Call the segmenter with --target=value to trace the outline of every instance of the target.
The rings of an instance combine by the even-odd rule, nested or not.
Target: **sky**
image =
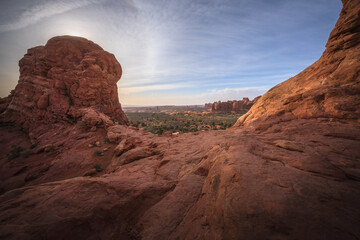
[[[122,105],[182,105],[203,104],[207,102],[237,100],[247,97],[251,99],[266,92],[270,88],[300,72],[319,58],[324,50],[328,37],[338,18],[342,5],[340,0],[75,0],[0,0],[0,97],[7,96],[16,85],[19,77],[18,62],[30,47],[45,45],[48,39],[61,35],[81,36],[93,41],[109,52],[113,53],[122,66],[124,74],[118,83],[119,98]]]

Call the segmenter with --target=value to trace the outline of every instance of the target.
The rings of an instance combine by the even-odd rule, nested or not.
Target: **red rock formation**
[[[209,109],[210,107],[211,109],[212,104],[213,103],[205,103],[205,108]]]
[[[205,104],[205,108],[209,107],[211,112],[216,113],[222,113],[239,112],[243,112],[249,110],[256,101],[261,97],[259,96],[250,101],[248,98],[242,98],[244,99],[238,101],[236,100],[224,102],[219,101],[217,102]]]
[[[10,94],[6,97],[2,98],[0,98],[0,114],[4,112],[6,110],[10,103],[12,99],[14,94],[14,90],[12,90]]]
[[[239,119],[236,126],[248,125],[264,125],[265,128],[280,121],[294,119],[329,118],[353,120],[359,119],[360,113],[360,83],[359,79],[360,69],[360,64],[359,57],[360,53],[359,44],[360,35],[359,28],[360,23],[358,1],[345,0],[339,19],[331,33],[325,51],[319,60],[296,76],[272,88],[264,95],[259,100],[250,111]]]
[[[19,152],[12,145],[16,144],[28,149],[30,145],[29,139],[21,132],[10,126],[0,126],[0,188],[0,239],[276,239],[360,239],[360,209],[360,133],[358,109],[359,90],[360,1],[343,1],[344,5],[340,18],[330,37],[327,49],[321,59],[298,76],[273,88],[254,105],[246,116],[239,120],[238,126],[224,131],[213,131],[183,134],[171,137],[154,135],[138,129],[115,124],[104,128],[109,120],[107,116],[94,110],[86,113],[86,118],[74,125],[68,125],[48,130],[40,136],[39,146],[35,147],[27,157],[7,158]],[[96,131],[90,131],[82,125],[102,121]],[[283,102],[274,92],[286,97]]]
[[[97,111],[107,115],[123,124],[127,124],[128,120],[122,110],[118,100],[116,83],[120,79],[122,72],[121,67],[113,55],[105,51],[98,45],[86,39],[77,37],[65,36],[51,38],[45,46],[39,46],[28,50],[27,54],[19,61],[20,71],[20,78],[13,94],[9,97],[11,100],[2,116],[3,121],[11,121],[20,124],[26,129],[30,131],[36,129],[39,125],[58,122],[71,122],[81,116],[84,108],[91,107]]]

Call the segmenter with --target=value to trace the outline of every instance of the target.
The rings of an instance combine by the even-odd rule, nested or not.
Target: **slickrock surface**
[[[339,20],[331,34],[327,48],[320,60],[297,76],[275,87],[259,99],[247,115],[238,121],[237,126],[227,130],[181,134],[176,136],[157,136],[143,130],[113,123],[105,113],[94,110],[93,105],[71,123],[58,122],[36,136],[30,137],[21,130],[19,125],[0,125],[0,172],[1,184],[0,207],[0,239],[7,239],[352,239],[360,239],[360,146],[359,95],[360,2],[343,0],[344,7]],[[11,145],[22,146],[25,150],[21,151]],[[29,151],[30,145],[35,143],[34,148]],[[9,104],[6,99],[1,104]]]

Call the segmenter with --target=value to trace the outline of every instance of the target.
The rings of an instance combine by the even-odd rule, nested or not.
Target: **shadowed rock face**
[[[97,111],[103,113],[124,124],[128,123],[126,116],[123,112],[120,104],[118,100],[116,83],[120,79],[122,72],[121,66],[112,54],[105,51],[98,45],[84,38],[67,36],[61,36],[50,39],[45,46],[40,46],[29,49],[23,58],[19,61],[20,73],[19,82],[12,96],[8,97],[12,101],[6,107],[2,116],[5,121],[11,121],[19,123],[26,129],[31,131],[40,125],[62,121],[65,122],[72,122],[81,116],[79,109],[91,107]]]
[[[287,121],[291,119],[330,118],[353,120],[359,119],[360,115],[360,83],[359,79],[360,69],[360,63],[359,59],[360,51],[360,34],[359,1],[343,0],[343,7],[339,19],[331,33],[325,51],[319,60],[296,76],[274,87],[261,97],[248,113],[243,116],[237,121],[236,126],[256,126],[259,128],[266,128],[273,124],[283,121]]]
[[[331,34],[327,48],[320,60],[297,76],[275,87],[258,100],[247,115],[239,119],[236,127],[222,131],[213,131],[182,134],[175,136],[157,136],[140,129],[112,123],[104,112],[86,105],[75,90],[72,103],[79,107],[79,117],[73,117],[75,122],[50,124],[46,130],[29,139],[17,126],[0,125],[0,239],[249,239],[360,239],[360,172],[359,71],[359,49],[360,1],[345,1],[339,20]],[[110,84],[118,72],[115,59],[106,66],[116,66],[104,72],[99,64],[86,74],[100,74]],[[49,103],[39,95],[33,108],[36,118],[44,111],[49,119],[58,119],[57,111],[42,110]],[[30,113],[16,108],[28,95],[17,96],[15,88],[10,106],[8,98],[0,101],[1,106],[9,106],[8,110]],[[61,62],[60,66],[83,66],[76,56],[69,57],[66,53],[63,57],[48,63]],[[37,79],[30,89],[37,93],[44,89],[53,89],[44,83],[41,72],[36,73]],[[36,62],[44,70],[40,56],[32,55],[29,65],[36,66],[25,71],[37,71]],[[20,157],[16,157],[17,149],[11,145],[21,146],[27,150],[35,142],[36,147],[25,155],[22,151]],[[15,122],[22,123],[29,118],[12,115]],[[25,82],[26,77],[23,73],[17,89]],[[83,78],[79,77],[75,85],[80,86]],[[82,76],[87,71],[73,70]],[[46,118],[37,123],[51,121]],[[50,103],[45,109],[52,109]],[[105,72],[111,74],[106,79]],[[62,74],[67,75],[66,68]]]

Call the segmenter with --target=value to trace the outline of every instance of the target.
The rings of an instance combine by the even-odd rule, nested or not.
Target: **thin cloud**
[[[82,0],[72,1],[69,0],[65,1],[48,1],[38,4],[31,8],[24,11],[16,20],[9,23],[4,24],[0,25],[0,32],[4,32],[22,29],[36,23],[44,18],[52,16],[58,14],[64,13],[74,9],[80,8],[89,5],[104,2],[104,0]]]
[[[201,99],[205,102],[225,101],[232,100],[239,100],[243,98],[243,97],[247,97],[251,99],[264,94],[265,92],[271,88],[271,86],[260,86],[258,87],[253,87],[235,88],[213,89],[206,93],[202,94]]]
[[[251,99],[263,94],[272,87],[270,86],[260,86],[258,87],[234,88],[227,88],[211,89],[204,93],[198,95],[190,94],[192,93],[183,92],[171,95],[159,95],[158,92],[154,92],[150,91],[141,93],[133,93],[127,94],[119,91],[119,95],[120,101],[123,105],[137,105],[142,106],[149,105],[147,106],[162,105],[202,105],[209,102],[235,100],[240,100],[244,97]]]
[[[118,87],[120,95],[121,94],[131,94],[136,93],[153,91],[166,90],[176,89],[188,87],[192,87],[192,85],[184,83],[180,83],[176,84],[156,84],[147,86],[129,87]]]
[[[118,83],[120,102],[127,104],[155,104],[185,104],[211,102],[219,100],[223,101],[245,97],[253,98],[267,91],[260,86],[273,86],[296,74],[315,61],[321,54],[331,29],[335,23],[341,8],[341,2],[337,0],[315,0],[291,1],[275,0],[270,3],[266,0],[251,1],[247,0],[105,0],[81,0],[77,1],[67,0],[13,0],[0,2],[3,11],[0,17],[0,74],[4,72],[13,74],[12,87],[16,85],[18,74],[17,62],[30,47],[46,43],[49,38],[56,35],[77,35],[87,37],[115,55],[123,69],[123,76]],[[9,89],[2,81],[0,87],[3,97]],[[15,63],[11,69],[9,62]]]

